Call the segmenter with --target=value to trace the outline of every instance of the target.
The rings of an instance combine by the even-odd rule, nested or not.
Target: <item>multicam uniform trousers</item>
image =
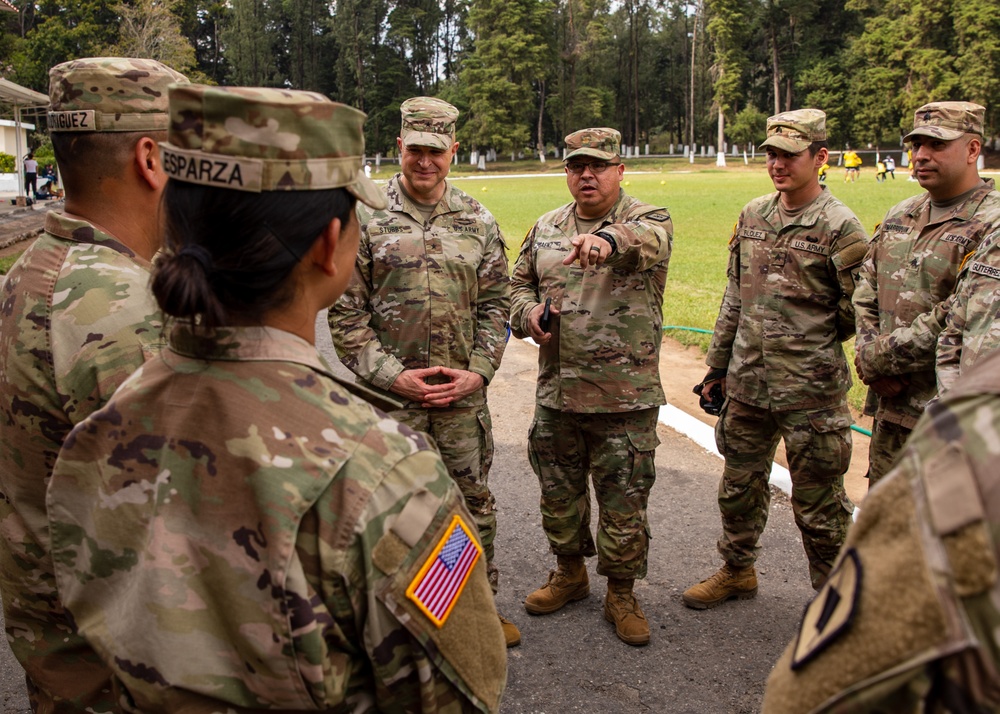
[[[778,440],[784,438],[792,484],[791,502],[795,521],[801,532],[813,588],[822,587],[846,536],[854,508],[844,489],[844,476],[850,464],[852,442],[850,432],[851,417],[847,405],[777,412],[728,399],[715,429],[717,447],[726,460],[718,497],[724,532],[718,543],[719,552],[728,564],[740,568],[754,565],[759,549],[758,542],[767,522],[770,497],[768,481]]]
[[[602,413],[571,413],[537,405],[529,437],[529,457],[541,487],[540,502],[543,528],[555,555],[598,555],[597,573],[619,579],[643,578],[646,574],[648,546],[650,536],[647,512],[649,492],[655,480],[654,453],[659,441],[656,432],[658,407],[628,412]],[[590,495],[588,478],[592,480],[599,510],[596,543],[590,531]]]

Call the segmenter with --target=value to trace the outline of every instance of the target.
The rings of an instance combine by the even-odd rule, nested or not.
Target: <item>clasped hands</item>
[[[910,379],[904,375],[870,378],[865,376],[859,355],[855,354],[854,363],[858,375],[862,382],[879,396],[885,398],[892,398],[901,394],[910,384]]]
[[[444,407],[477,391],[483,387],[485,381],[482,375],[466,370],[437,366],[426,368],[404,370],[399,374],[389,390],[411,401],[420,402],[422,407]],[[446,381],[435,379],[433,384],[426,381],[435,377],[444,377]]]

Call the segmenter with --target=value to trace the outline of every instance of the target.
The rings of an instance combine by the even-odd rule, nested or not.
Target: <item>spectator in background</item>
[[[862,161],[861,157],[853,150],[847,150],[843,156],[845,168],[845,182],[855,182],[858,178]]]
[[[38,163],[34,158],[33,153],[29,152],[24,160],[23,164],[25,173],[25,193],[37,199],[37,185]],[[30,194],[28,193],[30,189]]]
[[[891,155],[885,157],[884,161],[886,173],[894,179],[895,162]]]

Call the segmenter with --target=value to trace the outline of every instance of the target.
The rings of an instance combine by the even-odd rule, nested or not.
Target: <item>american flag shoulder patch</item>
[[[462,518],[457,514],[407,589],[406,595],[439,628],[443,626],[462,592],[475,564],[481,555],[481,548]]]

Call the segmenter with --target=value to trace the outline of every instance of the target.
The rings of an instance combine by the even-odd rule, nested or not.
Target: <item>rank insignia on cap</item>
[[[860,559],[855,549],[851,548],[830,575],[822,589],[806,608],[793,652],[791,668],[797,671],[831,644],[849,628],[858,605],[862,581],[862,569]]]
[[[437,627],[442,627],[458,599],[481,553],[481,547],[459,515],[455,515],[450,525],[407,589],[406,594]]]

